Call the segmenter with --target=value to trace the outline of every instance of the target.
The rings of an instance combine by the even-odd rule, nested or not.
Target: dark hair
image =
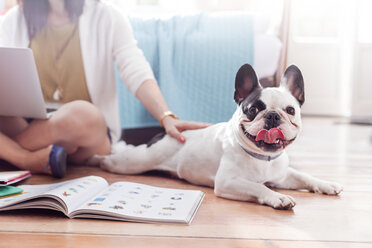
[[[30,40],[41,30],[46,26],[48,19],[48,15],[50,7],[48,0],[22,0],[21,3],[27,26],[28,34]],[[76,21],[82,13],[85,0],[64,0],[65,4],[65,8],[68,14],[71,21]]]

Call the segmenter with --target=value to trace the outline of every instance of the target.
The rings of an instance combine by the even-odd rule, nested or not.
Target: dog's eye
[[[249,111],[250,114],[256,114],[258,112],[258,108],[253,106],[251,107],[250,107],[248,111]]]
[[[295,109],[293,107],[289,106],[286,108],[286,112],[291,115],[295,115]]]

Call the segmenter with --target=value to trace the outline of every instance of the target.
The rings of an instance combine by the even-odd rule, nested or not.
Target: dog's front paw
[[[324,194],[333,195],[337,195],[343,191],[343,187],[340,184],[333,182],[322,181],[312,186],[310,190],[312,192]]]
[[[289,210],[293,208],[296,204],[296,203],[293,197],[276,192],[272,192],[274,193],[269,195],[270,196],[265,196],[259,199],[258,201],[260,204],[264,204],[272,207],[276,209]]]

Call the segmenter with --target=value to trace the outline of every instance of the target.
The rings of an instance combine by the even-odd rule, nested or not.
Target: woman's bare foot
[[[22,157],[20,160],[21,162],[22,163],[17,166],[23,169],[31,171],[33,173],[39,173],[51,175],[51,171],[50,166],[47,166],[49,162],[49,154],[51,150],[52,146],[49,146],[49,147],[32,152],[27,151],[23,152]]]

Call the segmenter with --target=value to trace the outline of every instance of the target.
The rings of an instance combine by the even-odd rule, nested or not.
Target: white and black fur
[[[296,139],[301,129],[300,107],[304,102],[304,84],[302,75],[299,69],[293,65],[287,68],[283,76],[280,87],[262,88],[251,65],[245,64],[239,70],[236,76],[234,100],[237,104],[237,108],[230,121],[213,125],[204,129],[184,131],[183,134],[187,140],[185,144],[181,144],[175,139],[167,135],[152,145],[130,146],[123,152],[104,157],[101,161],[101,167],[111,172],[126,174],[137,174],[152,170],[158,170],[167,171],[194,184],[214,187],[214,191],[217,196],[235,200],[256,202],[270,206],[277,209],[290,209],[295,206],[295,200],[290,196],[273,191],[269,187],[284,189],[306,189],[313,192],[335,195],[342,191],[342,185],[318,179],[289,167],[288,157],[284,149]],[[272,144],[267,144],[262,140],[258,141],[254,140],[261,129],[269,130],[276,127],[282,131],[284,139]]]

